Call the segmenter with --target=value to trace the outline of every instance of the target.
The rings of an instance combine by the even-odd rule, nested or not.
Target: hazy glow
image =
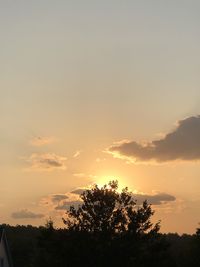
[[[190,118],[187,122],[191,123],[196,115],[200,114],[199,68],[200,56],[199,50],[200,44],[200,1],[195,0],[187,1],[158,1],[152,0],[134,1],[124,0],[78,1],[20,0],[18,1],[0,1],[0,28],[1,32],[0,53],[0,70],[1,74],[0,85],[0,118],[1,122],[0,141],[1,145],[0,156],[0,207],[1,221],[14,224],[44,224],[46,218],[52,216],[58,224],[62,224],[61,218],[67,199],[63,198],[58,210],[55,203],[47,207],[41,204],[41,199],[47,199],[53,195],[68,195],[77,188],[84,188],[94,183],[102,185],[110,180],[119,180],[120,189],[127,186],[132,190],[150,195],[156,192],[166,193],[177,199],[157,206],[156,218],[162,219],[162,231],[194,232],[199,222],[200,188],[198,153],[198,119],[195,127],[183,127],[174,132],[173,138],[163,138],[176,129],[175,122]],[[109,154],[104,151],[120,140],[131,140],[131,146],[122,146]],[[145,148],[139,145],[147,142],[155,145],[154,140],[159,141],[153,154],[149,152],[151,146]],[[189,161],[178,161],[165,162],[166,159],[185,159],[189,157]],[[178,147],[176,136],[183,135],[182,142]],[[131,157],[139,159],[136,165],[131,161]],[[151,158],[156,158],[156,164],[152,164]],[[114,158],[116,152],[120,158]],[[166,163],[160,165],[159,160]]]
[[[123,183],[123,179],[119,178],[121,177],[116,176],[104,175],[106,176],[101,176],[97,178],[95,182],[99,187],[103,187],[104,185],[110,183],[108,182],[117,180],[119,183],[118,191],[121,192],[122,189],[126,187],[127,186]]]

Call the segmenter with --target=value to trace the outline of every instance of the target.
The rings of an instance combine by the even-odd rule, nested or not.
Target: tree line
[[[162,234],[159,232],[160,228],[160,222],[152,223],[152,217],[154,213],[151,206],[145,201],[139,207],[127,187],[118,193],[118,185],[117,181],[113,181],[106,185],[100,188],[96,185],[89,190],[86,190],[81,194],[82,204],[77,207],[71,206],[63,219],[65,227],[61,229],[56,229],[52,220],[48,220],[45,226],[37,227],[29,226],[16,226],[2,225],[6,230],[14,263],[14,267],[77,267],[82,266],[91,267],[110,266],[123,267],[141,267],[152,266],[173,267],[200,266],[200,229],[198,229],[194,235]]]

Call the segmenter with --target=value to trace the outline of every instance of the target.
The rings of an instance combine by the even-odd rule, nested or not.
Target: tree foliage
[[[72,207],[67,212],[67,217],[64,221],[67,227],[60,229],[56,229],[51,219],[47,221],[45,227],[17,226],[1,225],[6,231],[15,267],[41,267],[62,267],[76,267],[83,266],[92,267],[109,266],[122,267],[144,267],[148,266],[159,267],[177,267],[200,266],[200,229],[198,228],[195,235],[159,234],[159,223],[153,224],[151,220],[154,212],[149,204],[145,200],[142,205],[138,205],[132,193],[126,188],[120,192],[118,190],[118,183],[114,181],[102,187],[94,186],[91,190],[87,190],[81,195],[82,203],[78,208]]]
[[[71,206],[67,212],[64,220],[68,234],[73,237],[71,242],[75,245],[79,247],[79,255],[86,266],[142,266],[156,259],[155,254],[164,249],[163,242],[160,242],[158,232],[160,228],[160,223],[153,224],[151,220],[154,213],[151,206],[145,201],[139,206],[133,195],[126,186],[120,193],[118,190],[118,181],[112,181],[102,187],[95,185],[90,189],[84,191],[80,197],[83,202],[77,207]],[[77,260],[77,255],[72,248],[71,252]],[[76,266],[82,266],[78,264]],[[155,266],[157,266],[155,261]]]
[[[145,200],[141,206],[138,206],[136,200],[134,200],[133,194],[129,192],[127,187],[120,192],[118,192],[118,181],[112,181],[100,188],[96,184],[92,188],[83,192],[81,196],[82,204],[77,209],[72,205],[66,215],[66,219],[63,219],[67,229],[75,231],[85,231],[91,233],[106,233],[111,235],[130,234],[136,236],[143,236],[146,234],[154,234],[158,232],[160,227],[159,222],[155,224],[151,223],[151,218],[154,212],[149,204]]]
[[[149,204],[145,201],[139,206],[132,193],[126,188],[120,192],[118,190],[118,184],[115,180],[106,185],[100,188],[96,185],[89,190],[86,190],[81,196],[82,204],[76,208],[72,206],[67,212],[67,216],[64,221],[66,227],[61,229],[56,229],[51,219],[47,221],[45,227],[17,226],[1,225],[6,231],[11,250],[15,267],[76,267],[82,266],[93,267],[106,267],[110,266],[121,267],[144,267],[148,266],[159,267],[177,267],[200,266],[200,259],[199,255],[200,247],[200,229],[198,228],[195,235],[159,234],[160,223],[152,224],[152,217],[154,212]]]

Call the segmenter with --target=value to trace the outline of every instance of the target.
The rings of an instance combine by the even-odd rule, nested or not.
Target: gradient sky
[[[128,186],[139,198],[143,195],[151,199],[156,211],[155,219],[162,219],[162,232],[194,233],[200,221],[200,166],[199,159],[200,115],[200,71],[200,2],[196,0],[123,0],[84,0],[0,0],[0,31],[1,35],[0,50],[0,117],[1,121],[0,140],[1,145],[0,156],[0,221],[13,224],[44,224],[47,217],[52,216],[58,225],[62,225],[61,218],[65,207],[77,200],[78,195],[69,193],[76,189],[89,186],[94,183],[102,184],[117,177],[121,187]],[[150,156],[149,152],[153,146],[155,151]],[[167,154],[167,160],[162,158]]]

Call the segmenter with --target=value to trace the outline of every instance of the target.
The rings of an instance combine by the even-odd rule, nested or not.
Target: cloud
[[[115,144],[108,148],[107,152],[112,154],[115,158],[116,157],[136,162],[144,162],[149,161],[164,162],[178,160],[190,161],[195,160],[200,160],[200,116],[193,116],[179,121],[175,129],[167,134],[162,138],[144,144],[134,141],[124,141]]]
[[[90,189],[92,187],[90,186],[82,188],[77,188],[70,192],[68,192],[61,194],[56,194],[50,195],[42,199],[41,200],[40,204],[47,209],[51,211],[57,212],[63,215],[66,210],[69,210],[70,206],[74,206],[76,208],[83,203],[81,198],[81,194],[86,190]],[[166,207],[166,204],[174,202],[176,199],[174,196],[166,193],[157,193],[152,195],[150,194],[145,194],[137,192],[132,194],[132,198],[137,201],[137,206],[142,205],[143,201],[147,200],[149,204],[155,205],[158,206],[163,206],[164,203]]]
[[[39,137],[35,137],[31,139],[30,143],[33,147],[34,146],[38,147],[50,144],[55,142],[56,140],[56,138],[54,137],[45,137],[37,136]]]
[[[97,177],[98,176],[90,174],[82,173],[74,173],[73,176],[80,178],[91,178],[89,179],[95,180]]]
[[[159,205],[164,204],[168,202],[171,202],[176,200],[176,198],[172,195],[165,193],[159,193],[152,195],[137,193],[133,193],[133,198],[138,201],[137,202],[138,205],[142,204],[146,199],[149,203],[150,204],[155,205]],[[73,194],[81,195],[87,188],[79,188],[72,191],[70,192]]]
[[[40,200],[40,206],[45,207],[43,206],[48,207],[51,208],[49,209],[53,208],[64,201],[69,198],[68,194],[67,193],[65,194],[54,194],[44,197]]]
[[[80,151],[76,151],[73,156],[73,158],[78,158],[80,155],[82,151],[78,150]]]
[[[40,202],[41,206],[45,206],[50,208],[52,210],[60,211],[69,209],[70,206],[73,205],[77,207],[78,205],[82,203],[82,201],[80,197],[80,195],[77,190],[81,190],[79,189],[75,189],[74,191],[65,193],[63,194],[56,194],[50,195],[44,198],[42,198]]]
[[[96,162],[99,163],[107,160],[105,159],[107,158],[96,158]]]
[[[69,197],[65,194],[56,194],[51,196],[53,197],[51,198],[52,200],[52,202],[58,202],[66,199]]]
[[[73,176],[80,178],[85,178],[87,175],[84,173],[74,173]]]
[[[67,159],[68,158],[57,155],[53,153],[40,154],[34,153],[26,160],[31,166],[30,168],[34,170],[45,171],[49,171],[57,169],[65,170],[66,168],[65,162]]]
[[[70,192],[73,194],[81,195],[84,191],[88,189],[89,188],[78,188]]]
[[[11,215],[12,218],[17,219],[37,219],[45,217],[45,215],[41,213],[35,213],[30,211],[26,209],[21,210],[16,212],[13,212]]]
[[[148,203],[154,205],[159,205],[166,204],[170,202],[174,202],[176,199],[174,196],[166,193],[158,193],[154,195],[142,194],[136,193],[138,194],[133,194],[133,199],[137,201],[137,205],[141,205],[146,199]],[[60,202],[55,208],[55,210],[65,210],[69,209],[70,206],[74,206],[77,207],[82,204],[82,200],[80,198],[76,200],[69,200]],[[85,190],[83,189],[78,189],[73,191],[70,193],[80,195]]]
[[[61,203],[55,207],[55,210],[68,210],[70,206],[74,206],[77,207],[83,202],[80,200],[76,200],[74,201],[65,201]]]
[[[149,204],[155,205],[159,205],[164,204],[168,202],[172,202],[176,200],[176,198],[172,195],[165,193],[159,193],[154,195],[142,194],[135,194],[133,195],[134,199],[138,200],[137,201],[138,206],[139,205],[143,203],[143,201],[147,200]]]

